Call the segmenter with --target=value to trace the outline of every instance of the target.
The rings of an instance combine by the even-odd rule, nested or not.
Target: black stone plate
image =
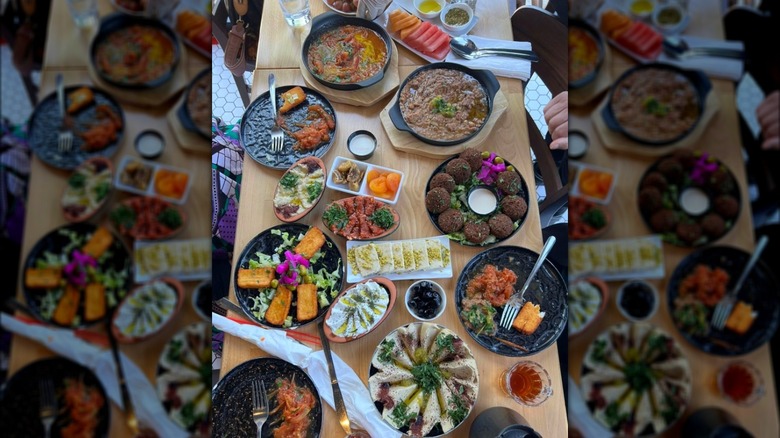
[[[510,235],[502,239],[498,239],[489,243],[475,244],[466,240],[460,241],[451,237],[440,228],[438,224],[438,220],[439,214],[432,213],[426,209],[425,210],[434,226],[440,233],[448,236],[451,241],[466,246],[487,246],[505,241],[515,235],[523,225],[528,214],[514,222],[517,226]],[[456,155],[444,161],[434,170],[426,183],[425,193],[423,195],[423,201],[425,196],[430,189],[431,182],[434,176],[440,173],[445,173],[446,165],[451,161],[459,157]],[[527,205],[530,206],[529,190],[525,180],[520,173],[516,171],[521,180],[521,190],[517,195],[524,199]],[[495,183],[489,186],[496,188],[497,198],[499,204],[504,195],[497,189]],[[480,216],[486,221],[493,215],[500,213],[500,206],[493,214],[486,216]],[[470,211],[467,205],[463,202],[460,211],[465,213]],[[471,187],[469,179],[466,184],[466,196],[468,196],[468,192]],[[505,160],[505,166],[513,165]],[[472,172],[472,177],[476,172]],[[488,185],[483,183],[480,185]]]
[[[275,250],[283,241],[281,237],[270,232],[275,229],[289,233],[292,237],[308,232],[309,226],[302,224],[286,224],[276,226],[265,230],[253,238],[246,246],[240,256],[238,265],[234,270],[233,274],[236,296],[240,305],[256,322],[265,327],[278,328],[283,327],[270,324],[254,316],[251,311],[253,298],[259,296],[258,289],[245,289],[237,286],[238,268],[248,268],[250,259],[256,259],[255,254],[259,252],[269,255],[273,255]],[[341,262],[341,277],[333,288],[338,294],[342,289],[345,273],[343,260],[337,246],[329,236],[325,234],[326,242],[321,249],[325,254],[308,270],[317,272],[324,267],[328,272],[333,272]],[[327,312],[330,305],[324,308],[320,308],[317,317],[305,322],[298,322],[295,307],[297,300],[297,292],[293,291],[292,306],[289,313],[293,318],[291,328],[303,326],[315,322]],[[280,257],[283,261],[285,257],[280,253]],[[335,299],[331,298],[331,306]],[[326,292],[329,298],[331,292]]]
[[[469,281],[481,273],[484,265],[491,264],[499,269],[508,268],[517,274],[515,290],[519,292],[539,256],[540,255],[528,249],[514,246],[499,246],[484,251],[476,255],[463,269],[456,284],[455,301],[457,311],[462,324],[471,337],[485,348],[500,355],[514,357],[530,356],[545,349],[554,343],[566,328],[568,319],[567,283],[551,262],[547,259],[540,268],[524,295],[524,300],[540,305],[541,311],[546,313],[542,323],[532,335],[525,335],[513,328],[503,329],[499,325],[504,307],[496,308],[494,319],[497,330],[496,337],[524,347],[529,351],[523,351],[505,344],[486,334],[478,334],[467,326],[460,314],[463,309],[462,302],[466,295],[466,289]]]
[[[61,357],[55,357],[37,361],[29,364],[15,373],[6,384],[0,397],[0,421],[3,429],[2,436],[9,438],[37,438],[46,436],[39,416],[40,382],[46,378],[51,379],[57,399],[59,410],[51,429],[51,438],[61,437],[61,430],[70,423],[70,415],[64,397],[65,379],[82,380],[87,388],[96,388],[103,399],[103,404],[96,415],[97,425],[94,431],[94,437],[107,437],[110,420],[110,400],[100,382],[93,372],[79,364]]]
[[[27,256],[24,268],[34,268],[37,260],[44,260],[46,251],[58,256],[72,243],[70,238],[61,232],[65,231],[75,233],[83,240],[84,244],[88,241],[86,236],[91,234],[97,229],[96,225],[89,223],[77,223],[60,227],[51,231],[39,240]],[[106,252],[111,254],[98,268],[102,272],[112,269],[117,272],[125,272],[125,282],[114,289],[106,288],[106,293],[113,293],[118,302],[125,296],[132,284],[133,275],[132,264],[132,258],[127,248],[119,237],[112,232],[113,242]],[[82,296],[76,316],[81,318],[80,323],[72,326],[62,325],[48,318],[44,318],[40,311],[46,290],[42,289],[31,289],[26,287],[22,278],[23,291],[29,308],[42,319],[52,324],[69,328],[85,327],[103,320],[105,316],[101,319],[88,321],[84,317],[85,313],[84,292]],[[81,250],[83,243],[71,249],[68,253],[69,256],[73,250]]]
[[[271,128],[273,124],[273,118],[271,114],[270,94],[268,91],[262,94],[249,105],[242,118],[240,128],[240,140],[243,147],[254,160],[262,165],[276,169],[287,169],[300,159],[311,155],[321,158],[327,153],[333,143],[338,125],[335,112],[330,102],[323,96],[315,90],[301,86],[306,95],[306,101],[302,103],[282,116],[287,121],[287,125],[292,128],[306,119],[309,106],[317,104],[322,106],[333,118],[336,124],[330,135],[330,140],[309,151],[293,151],[295,140],[288,134],[284,132],[284,146],[281,152],[271,152]],[[295,87],[294,85],[276,87],[277,112],[283,103],[281,94]]]
[[[306,437],[311,438],[320,437],[322,424],[322,403],[317,390],[309,376],[299,367],[278,358],[258,358],[240,364],[228,373],[214,388],[212,397],[213,437],[217,438],[254,437],[258,434],[255,424],[252,420],[252,404],[251,381],[262,380],[267,391],[270,411],[277,407],[276,398],[269,393],[276,387],[276,378],[293,379],[297,386],[301,386],[310,390],[314,396],[316,404],[309,414],[310,425]],[[273,438],[273,429],[271,425],[281,423],[280,412],[269,416],[262,430],[262,438]]]
[[[747,334],[740,335],[725,328],[721,330],[710,330],[709,336],[696,336],[679,328],[679,322],[674,315],[674,302],[678,295],[680,284],[700,263],[712,268],[720,267],[729,273],[729,282],[726,289],[728,291],[734,286],[750,256],[747,252],[736,248],[724,246],[714,246],[699,250],[689,255],[679,264],[670,277],[667,290],[667,307],[677,330],[694,346],[707,353],[722,356],[734,356],[746,354],[758,348],[772,338],[780,323],[780,283],[767,265],[761,261],[756,264],[746,279],[737,296],[738,299],[752,305],[758,314]],[[707,322],[711,319],[714,308],[708,311]]]
[[[116,153],[124,137],[126,123],[122,109],[116,101],[111,96],[100,90],[90,86],[95,98],[93,104],[70,116],[72,123],[73,141],[71,150],[67,152],[59,152],[58,147],[59,132],[63,119],[61,115],[58,100],[55,92],[48,95],[36,106],[28,124],[29,138],[29,143],[32,150],[42,161],[54,167],[68,170],[73,169],[87,159],[100,156],[110,158]],[[108,105],[122,118],[122,128],[118,131],[117,139],[102,150],[91,152],[83,151],[81,148],[84,143],[78,133],[86,130],[96,119],[96,107],[101,104]],[[83,87],[82,85],[64,87],[66,109],[70,102],[68,98],[69,93]]]

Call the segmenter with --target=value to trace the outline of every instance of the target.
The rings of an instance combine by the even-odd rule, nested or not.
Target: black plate
[[[493,105],[495,96],[501,86],[494,74],[488,70],[474,70],[456,63],[440,62],[426,65],[415,70],[403,81],[397,92],[395,101],[389,112],[389,116],[393,124],[398,130],[408,132],[423,142],[437,146],[450,146],[462,143],[474,137],[482,130],[492,114]],[[401,112],[400,105],[400,94],[410,80],[420,73],[431,69],[452,69],[461,71],[475,78],[482,86],[488,101],[488,112],[482,126],[472,133],[460,139],[454,140],[436,140],[425,137],[415,132],[406,122]]]
[[[625,71],[614,83],[610,91],[607,102],[602,111],[602,116],[608,129],[621,133],[628,138],[641,144],[649,146],[661,146],[670,144],[678,141],[684,138],[694,130],[698,125],[704,112],[704,108],[707,96],[713,86],[704,72],[697,70],[685,70],[670,64],[654,63],[649,63],[636,66]],[[692,124],[690,128],[676,137],[666,140],[659,141],[645,139],[634,135],[625,130],[617,119],[612,108],[612,99],[615,91],[627,77],[637,71],[651,68],[666,70],[670,70],[680,74],[686,77],[697,92],[698,98],[699,115],[696,121]]]
[[[310,105],[319,104],[333,117],[336,127],[331,131],[330,140],[310,151],[293,151],[295,140],[285,132],[284,139],[284,146],[281,152],[276,153],[271,151],[271,138],[270,131],[273,124],[273,119],[271,114],[270,95],[268,91],[262,94],[250,104],[242,117],[240,129],[240,140],[243,147],[254,160],[262,165],[276,169],[287,169],[300,159],[311,155],[321,158],[327,153],[333,143],[338,126],[335,111],[329,101],[315,90],[301,86],[306,94],[306,101],[288,112],[284,116],[290,126],[305,119]],[[281,94],[295,87],[295,85],[276,87],[277,110],[282,107],[282,101]]]
[[[652,227],[651,219],[656,210],[646,213],[639,202],[639,194],[642,189],[642,184],[650,173],[658,171],[660,163],[666,159],[675,157],[674,153],[660,158],[647,169],[640,180],[637,190],[637,200],[639,211],[647,227],[653,231],[661,234],[664,242],[682,247],[696,247],[709,244],[719,239],[729,232],[738,218],[742,207],[739,187],[733,174],[725,164],[711,155],[709,156],[718,167],[717,172],[725,172],[725,182],[718,182],[710,177],[701,182],[693,181],[690,176],[694,168],[684,160],[677,160],[683,168],[684,176],[681,182],[670,186],[660,193],[669,195],[671,202],[671,208],[682,222],[696,223],[700,225],[706,215],[714,212],[715,199],[721,195],[729,195],[735,198],[739,206],[739,210],[733,219],[727,219],[723,217],[726,227],[721,235],[711,237],[704,234],[697,240],[689,244],[679,238],[674,230],[664,233]],[[710,203],[709,209],[700,215],[692,216],[683,210],[678,201],[672,196],[675,190],[678,196],[686,189],[691,187],[700,188],[707,196]]]
[[[58,100],[55,91],[48,95],[36,106],[28,124],[29,140],[30,147],[41,160],[54,167],[68,170],[73,169],[89,158],[100,156],[110,158],[116,153],[123,139],[126,125],[124,114],[121,107],[111,96],[100,90],[93,87],[89,87],[93,92],[95,100],[93,104],[70,116],[72,122],[73,138],[72,149],[68,152],[59,152],[58,147],[58,136],[63,119],[61,115]],[[108,106],[118,114],[122,120],[122,127],[118,132],[117,139],[102,150],[91,152],[83,151],[81,148],[84,142],[78,134],[96,120],[96,106],[101,104]],[[68,94],[85,85],[66,86],[64,90],[66,109],[69,104]]]
[[[719,330],[711,330],[709,336],[695,336],[679,328],[677,319],[674,315],[674,302],[678,295],[680,284],[694,269],[696,265],[703,264],[712,268],[719,267],[728,272],[730,278],[726,291],[731,290],[751,255],[737,248],[722,246],[714,246],[699,250],[689,255],[679,264],[670,277],[667,290],[667,302],[668,310],[678,330],[689,342],[704,352],[721,356],[733,356],[746,354],[758,348],[772,338],[780,323],[780,299],[778,295],[780,284],[770,268],[759,260],[746,279],[737,298],[751,304],[758,315],[746,335],[739,335],[727,329]],[[712,308],[707,315],[707,322],[712,318]]]
[[[307,434],[307,438],[316,438],[320,436],[322,424],[322,404],[319,394],[310,377],[299,367],[278,358],[257,358],[238,365],[216,384],[212,396],[213,438],[256,437],[257,430],[252,418],[252,405],[251,382],[255,380],[262,380],[269,394],[275,387],[276,378],[293,379],[296,385],[309,389],[314,396],[316,404],[309,414],[310,426]],[[271,425],[280,422],[280,413],[270,415],[263,428],[261,438],[270,438],[274,435]],[[269,409],[274,410],[277,405],[276,398],[268,394]]]
[[[249,268],[248,262],[258,252],[270,255],[274,254],[274,249],[283,242],[281,236],[271,234],[272,229],[288,233],[293,236],[306,233],[310,227],[306,225],[293,223],[280,225],[267,229],[256,236],[246,245],[239,258],[238,266],[234,270],[233,276],[235,287],[235,293],[241,307],[257,322],[265,327],[280,328],[282,326],[275,326],[257,318],[251,313],[252,303],[251,298],[258,297],[258,289],[245,289],[237,286],[238,268]],[[337,295],[342,289],[345,274],[343,261],[338,247],[329,236],[325,234],[326,242],[321,249],[325,253],[310,269],[317,271],[324,267],[329,273],[336,270],[340,262],[341,270],[341,276],[334,288]],[[295,308],[291,307],[290,314],[293,318],[291,328],[303,326],[314,322],[324,315],[330,306],[319,309],[317,317],[303,323],[297,321]],[[293,290],[293,304],[296,303],[296,292]],[[331,298],[331,306],[335,298]]]
[[[185,91],[184,98],[177,112],[178,117],[184,128],[192,132],[198,133],[201,136],[206,139],[210,139],[211,137],[210,129],[206,131],[201,130],[201,127],[197,126],[191,116],[188,107],[189,96],[193,87],[202,77],[207,75],[211,78],[211,68],[210,67],[201,71],[190,83]]]
[[[466,240],[462,241],[457,240],[450,237],[450,240],[465,246],[486,246],[501,242],[511,238],[523,225],[528,214],[513,222],[518,225],[510,235],[502,239],[496,239],[494,242],[478,244],[474,244]],[[459,157],[454,156],[442,162],[433,172],[426,183],[426,194],[430,189],[430,184],[433,177],[439,173],[445,172],[446,165],[451,161]],[[521,190],[517,195],[524,199],[528,207],[530,207],[530,202],[528,186],[521,174],[517,172],[521,179]],[[447,235],[438,225],[438,220],[439,214],[432,213],[426,209],[432,223],[440,233]],[[460,211],[465,213],[469,209],[464,203]],[[500,203],[504,196],[499,194],[496,201]],[[512,165],[507,160],[505,162],[506,167]],[[494,214],[501,213],[499,207]],[[468,196],[468,188],[466,192]],[[423,199],[426,197],[424,193]],[[496,192],[500,192],[498,189]]]
[[[33,362],[18,371],[10,378],[2,392],[0,407],[0,422],[3,426],[3,437],[36,438],[45,436],[44,429],[39,416],[40,382],[47,377],[53,384],[59,409],[51,430],[51,438],[61,437],[61,430],[70,423],[69,412],[64,397],[65,379],[82,380],[87,388],[96,388],[103,399],[103,404],[96,415],[97,425],[94,431],[95,437],[107,437],[110,423],[110,400],[100,382],[93,372],[79,364],[61,357],[54,357]]]
[[[307,70],[317,81],[330,88],[342,90],[355,90],[365,88],[380,82],[383,78],[389,66],[393,48],[392,41],[386,30],[381,26],[371,21],[355,17],[345,16],[330,12],[314,17],[311,24],[311,31],[304,41],[302,49],[302,60]],[[332,29],[346,25],[350,25],[367,28],[374,31],[382,38],[385,43],[387,56],[386,57],[384,67],[373,76],[362,81],[354,83],[335,83],[322,79],[313,72],[308,62],[308,54],[311,44],[323,34]]]
[[[569,21],[569,30],[573,27],[578,28],[584,31],[595,40],[598,51],[598,56],[596,64],[593,70],[579,80],[573,82],[569,81],[568,84],[569,89],[577,89],[582,88],[592,82],[596,77],[601,69],[605,54],[606,48],[604,40],[599,32],[587,22],[580,20],[574,19]]]
[[[466,289],[469,281],[481,272],[484,265],[491,264],[500,269],[507,268],[516,273],[517,280],[514,286],[517,291],[522,287],[533,266],[540,255],[528,249],[514,246],[499,246],[484,251],[476,255],[463,269],[456,284],[455,301],[457,311],[462,324],[471,337],[485,348],[500,355],[514,357],[530,356],[544,350],[555,342],[567,326],[568,310],[567,293],[567,283],[551,262],[547,259],[540,268],[525,294],[524,299],[540,306],[541,311],[546,313],[542,323],[532,335],[525,335],[513,328],[506,330],[499,326],[503,308],[497,308],[493,319],[498,330],[495,336],[524,347],[529,351],[523,351],[504,344],[485,334],[479,334],[467,327],[460,315],[463,308],[461,303],[466,294]]]
[[[90,60],[96,72],[103,80],[112,85],[127,89],[148,89],[155,88],[164,84],[172,78],[180,60],[181,52],[179,38],[175,32],[168,26],[161,21],[143,17],[135,16],[119,13],[115,13],[104,18],[101,22],[97,35],[93,38],[90,49]],[[174,53],[174,59],[168,71],[155,79],[144,82],[131,83],[116,81],[104,74],[95,59],[97,50],[99,43],[105,40],[110,35],[120,30],[133,26],[137,25],[159,29],[172,41]]]
[[[36,261],[44,258],[44,253],[48,251],[55,255],[60,255],[65,247],[72,243],[70,238],[61,232],[65,231],[75,233],[86,243],[86,236],[91,234],[97,229],[96,225],[89,223],[75,223],[54,229],[39,240],[28,254],[24,265],[25,269],[35,267]],[[106,288],[106,294],[113,293],[118,303],[125,296],[131,285],[133,276],[132,265],[132,259],[126,247],[120,238],[113,232],[113,242],[106,253],[111,253],[110,257],[104,261],[100,267],[103,271],[111,269],[117,272],[124,272],[125,280],[123,284],[115,289]],[[46,292],[42,289],[29,289],[24,284],[24,279],[21,279],[22,287],[29,308],[41,318],[52,324],[70,328],[77,327],[82,327],[102,321],[105,317],[98,320],[84,321],[84,300],[83,293],[76,316],[81,318],[80,323],[73,326],[65,326],[57,323],[49,318],[42,315],[42,305]],[[71,250],[79,249],[84,245],[79,245]]]

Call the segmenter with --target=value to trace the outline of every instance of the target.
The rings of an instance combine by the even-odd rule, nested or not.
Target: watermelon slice
[[[432,25],[428,22],[423,22],[413,33],[409,34],[407,38],[403,39],[404,43],[411,45],[409,41],[417,40],[425,31],[429,30]]]
[[[439,29],[435,26],[427,22],[423,24],[428,24],[428,27],[420,35],[416,37],[412,36],[406,42],[413,48],[419,51],[422,51],[424,47],[424,42],[432,36]]]
[[[450,36],[446,33],[440,30],[438,34],[427,41],[426,40],[425,48],[423,51],[423,53],[430,56],[433,53],[440,49],[442,45],[449,46]]]
[[[443,60],[447,55],[450,51],[449,39],[447,39],[445,43],[442,44],[438,47],[431,53],[426,55],[438,60]]]

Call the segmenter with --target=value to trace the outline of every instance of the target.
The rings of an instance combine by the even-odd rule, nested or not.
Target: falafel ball
[[[515,195],[511,195],[503,198],[500,203],[501,211],[513,220],[518,220],[523,217],[524,217],[527,212],[528,206],[526,202],[522,197]]]
[[[489,237],[490,233],[490,228],[488,224],[484,222],[477,223],[473,222],[467,222],[463,228],[464,234],[467,240],[472,243],[477,244],[481,244]]]
[[[684,169],[687,170],[693,168],[696,162],[699,158],[696,153],[689,149],[679,149],[673,153],[673,157],[678,160]]]
[[[663,207],[663,198],[661,192],[657,187],[650,186],[641,190],[639,194],[639,203],[641,211],[646,214],[651,214]]]
[[[515,195],[520,191],[521,187],[521,179],[519,174],[513,171],[504,171],[499,173],[496,180],[497,187],[502,190],[506,194],[511,195]]]
[[[736,183],[728,170],[724,167],[721,167],[714,172],[713,172],[709,179],[709,187],[719,193],[724,194],[731,193],[736,190]]]
[[[456,185],[455,181],[452,176],[446,173],[442,172],[435,175],[431,180],[429,188],[431,189],[439,187],[444,188],[448,193],[452,193],[455,189]]]
[[[723,235],[726,229],[726,225],[724,219],[719,215],[715,213],[709,213],[702,219],[701,224],[702,229],[705,234],[711,238],[715,238],[719,237]]]
[[[676,184],[682,181],[684,176],[684,172],[682,164],[677,159],[673,158],[666,158],[661,161],[658,165],[657,169],[660,173],[664,175],[667,180],[671,183]]]
[[[666,190],[668,186],[668,181],[660,172],[654,171],[647,174],[643,180],[641,186],[643,189],[647,187],[655,187],[662,192]]]
[[[488,222],[491,234],[497,237],[495,238],[502,239],[508,237],[514,229],[513,222],[511,218],[507,214],[500,213],[491,217]]]
[[[451,175],[456,183],[457,184],[462,184],[466,182],[471,177],[472,171],[470,166],[466,160],[459,158],[457,158],[452,160],[447,164],[445,169],[447,174]]]
[[[459,231],[463,228],[464,220],[462,212],[453,208],[449,208],[439,215],[437,222],[440,229],[447,234]]]
[[[471,169],[472,173],[480,170],[483,164],[482,160],[481,152],[473,148],[466,148],[458,157],[467,161]]]
[[[426,195],[425,201],[427,210],[432,213],[437,214],[442,213],[450,207],[450,195],[444,188],[438,187],[429,191]]]
[[[721,195],[716,198],[714,207],[715,211],[725,219],[733,219],[738,215],[739,211],[739,203],[733,196],[729,195]]]
[[[702,228],[696,223],[686,223],[682,222],[677,224],[676,229],[676,234],[684,243],[691,244],[698,240],[702,235]]]
[[[667,209],[663,209],[653,214],[650,219],[651,227],[655,232],[665,233],[674,230],[678,222],[677,216],[674,211]]]

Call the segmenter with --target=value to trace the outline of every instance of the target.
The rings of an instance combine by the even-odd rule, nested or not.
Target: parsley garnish
[[[311,202],[315,200],[320,194],[322,191],[322,183],[318,182],[313,182],[312,184],[308,185],[306,189],[308,194],[308,200]]]
[[[171,229],[175,229],[179,228],[182,224],[182,220],[181,216],[177,210],[173,208],[167,208],[157,215],[157,219],[160,223]]]
[[[86,176],[80,173],[74,173],[68,178],[68,183],[72,188],[77,189],[83,188],[86,182]]]
[[[111,212],[110,217],[111,220],[117,227],[122,226],[129,229],[133,227],[136,218],[135,211],[131,208],[125,205],[121,205]]]
[[[297,176],[291,172],[288,172],[282,177],[280,181],[280,185],[285,188],[289,189],[293,188],[297,185],[298,181],[298,176]]]
[[[414,366],[411,370],[411,372],[414,377],[415,381],[422,390],[427,393],[430,393],[439,388],[442,382],[442,376],[441,372],[437,366],[429,362]]]
[[[378,359],[381,363],[388,364],[392,363],[392,355],[394,346],[394,342],[390,340],[384,340],[380,345],[380,351],[378,355]]]
[[[643,106],[646,112],[650,114],[662,117],[667,115],[669,112],[669,106],[663,104],[653,97],[649,97],[643,102]]]
[[[447,415],[452,419],[454,424],[460,424],[464,420],[468,413],[468,409],[463,401],[461,397],[453,395],[448,399],[449,408],[447,411]]]
[[[345,208],[338,204],[334,203],[326,209],[326,210],[323,214],[323,220],[328,227],[334,226],[338,229],[343,229],[347,224],[349,220],[347,213]]]
[[[103,182],[96,186],[95,186],[94,190],[96,195],[97,200],[100,201],[104,199],[108,194],[110,190],[110,186],[111,187],[109,182]]]
[[[606,218],[602,210],[598,208],[594,208],[587,211],[582,215],[582,221],[596,229],[600,229],[606,226]]]
[[[437,96],[432,99],[431,103],[431,107],[433,111],[442,115],[449,118],[454,117],[457,108],[455,105],[448,103],[440,96]]]
[[[417,415],[416,413],[408,412],[408,407],[404,401],[400,401],[394,408],[390,416],[396,425],[402,426],[408,424],[410,420],[414,419]]]
[[[370,220],[383,229],[387,229],[394,225],[395,220],[393,215],[388,208],[384,207],[374,211],[369,217],[369,221]]]

